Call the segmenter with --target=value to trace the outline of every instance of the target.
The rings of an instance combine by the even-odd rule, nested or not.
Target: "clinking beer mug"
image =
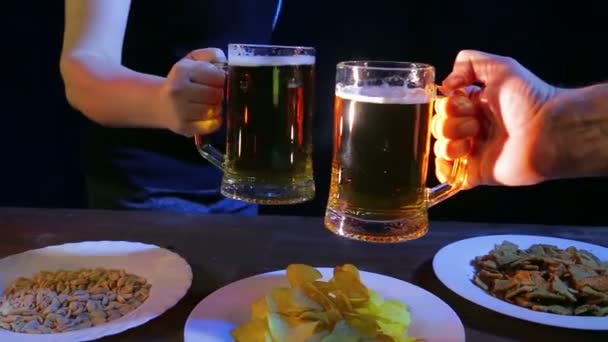
[[[227,197],[260,204],[290,204],[303,202],[312,199],[315,193],[312,164],[312,124],[315,59],[315,48],[306,47],[230,44],[228,48],[226,95],[226,119],[227,131],[225,155],[209,144],[200,136],[196,137],[196,145],[201,155],[224,172],[220,193]]]
[[[465,158],[454,160],[451,176],[448,182],[431,188],[426,187],[430,145],[430,124],[436,97],[435,71],[433,66],[419,63],[397,62],[354,61],[338,63],[337,68],[335,94],[334,144],[330,193],[325,218],[326,227],[339,235],[358,240],[387,243],[409,240],[423,236],[429,229],[427,209],[458,192],[465,180],[467,162]]]

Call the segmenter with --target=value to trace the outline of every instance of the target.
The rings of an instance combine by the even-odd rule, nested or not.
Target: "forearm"
[[[114,127],[134,127],[165,128],[162,119],[163,114],[160,109],[162,105],[158,103],[160,90],[164,81],[163,77],[145,74],[136,72],[100,56],[89,54],[74,54],[67,57],[63,57],[61,63],[61,70],[65,85],[66,95],[71,105],[90,119],[102,125]]]
[[[550,173],[552,179],[563,178],[594,177],[599,176],[608,176],[608,84],[601,84],[578,89],[566,90],[557,95],[549,118],[551,129],[548,130],[551,135],[553,154]]]

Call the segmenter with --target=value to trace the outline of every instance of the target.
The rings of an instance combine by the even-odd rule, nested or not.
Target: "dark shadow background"
[[[0,103],[1,128],[0,141],[0,206],[84,207],[84,180],[79,158],[79,148],[81,115],[70,109],[64,97],[62,81],[59,74],[59,56],[62,44],[63,24],[63,1],[50,1],[37,0],[29,2],[4,2],[0,13],[1,37],[2,83]]]
[[[373,1],[301,1],[283,0],[283,13],[273,39],[276,44],[309,45],[317,47],[317,109],[315,113],[315,176],[317,180],[317,196],[315,200],[301,205],[262,208],[266,214],[322,215],[327,198],[331,155],[332,111],[335,64],[341,60],[356,59],[413,60],[435,64],[439,81],[450,71],[453,59],[460,49],[478,49],[514,57],[542,78],[552,83],[572,87],[608,80],[608,52],[604,46],[607,33],[605,4],[588,0],[559,5],[552,1],[493,1],[469,0],[465,2],[432,0],[416,1],[377,0]],[[71,110],[65,100],[58,65],[63,27],[63,1],[39,1],[29,2],[5,2],[2,14],[2,58],[3,66],[1,99],[2,131],[0,142],[0,206],[85,207],[85,191],[80,160],[80,127],[83,122],[80,114]],[[464,192],[430,210],[432,219],[601,225],[608,224],[608,217],[603,211],[603,198],[608,180],[586,179],[552,182],[532,187],[512,188],[484,187]]]

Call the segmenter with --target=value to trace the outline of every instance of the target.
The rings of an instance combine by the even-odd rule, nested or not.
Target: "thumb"
[[[215,63],[226,63],[226,57],[224,53],[221,49],[215,48],[206,48],[202,49],[192,50],[186,57],[194,60]]]
[[[486,84],[492,76],[492,67],[495,66],[498,61],[504,58],[504,57],[475,50],[461,50],[458,54],[455,60],[452,72],[445,78],[441,87],[447,91],[453,91],[459,88],[469,86],[475,83],[481,83]]]

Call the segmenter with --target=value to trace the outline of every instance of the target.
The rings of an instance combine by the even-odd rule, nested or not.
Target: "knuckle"
[[[202,61],[198,60],[200,61],[195,61],[195,66],[194,71],[198,72],[199,73],[208,73],[215,69],[216,69],[212,63],[208,61]]]
[[[224,53],[221,49],[213,47],[211,48],[209,48],[212,53],[217,56],[223,56],[224,54]]]
[[[185,59],[183,59],[174,64],[172,71],[173,73],[178,76],[182,76],[186,74],[190,66],[189,60]]]
[[[501,56],[501,60],[502,60],[504,64],[509,65],[516,65],[517,63],[517,62],[513,57],[507,56]]]
[[[456,57],[457,60],[464,60],[468,59],[474,54],[474,50],[468,49],[464,49],[459,51]]]
[[[169,97],[174,98],[180,97],[184,92],[184,87],[180,84],[175,82],[171,82],[166,86],[166,90],[169,96]]]
[[[500,64],[504,70],[501,71],[505,72],[509,72],[514,70],[520,67],[520,65],[518,61],[512,57],[508,56],[500,56],[499,59]]]
[[[221,49],[217,48],[209,48],[209,50],[216,61],[225,59],[225,55],[223,51]]]
[[[215,61],[213,62],[221,61],[225,61],[225,55],[222,50],[218,48],[211,47],[209,48],[197,49],[190,52],[188,56],[193,59],[200,61],[210,61],[208,62]]]

